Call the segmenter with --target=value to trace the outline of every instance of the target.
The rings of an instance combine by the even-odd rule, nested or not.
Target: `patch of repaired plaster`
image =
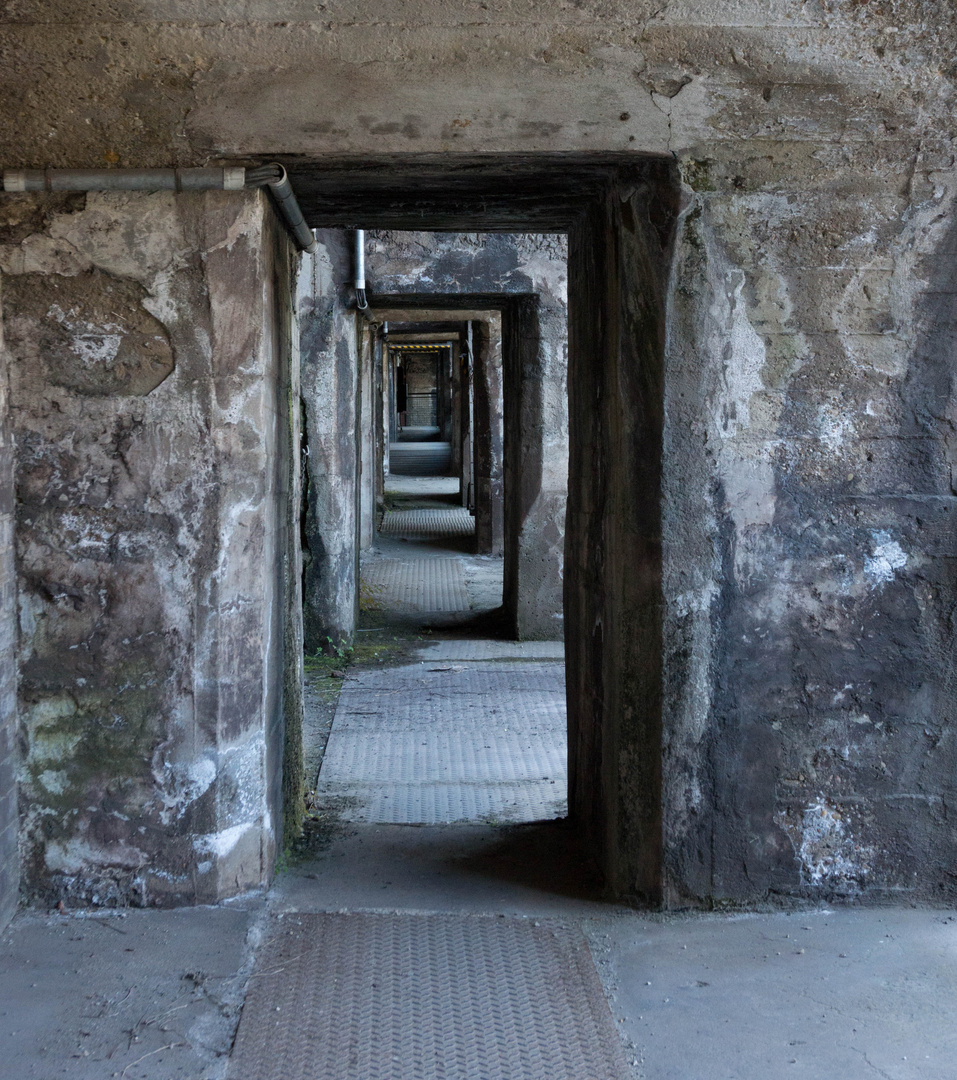
[[[143,301],[150,297],[142,285],[131,279],[124,279],[99,271],[90,271],[64,281],[51,275],[33,274],[9,278],[4,286],[10,314],[6,317],[6,335],[20,363],[35,365],[51,384],[88,397],[146,396],[173,372],[175,361],[167,328],[145,309]]]

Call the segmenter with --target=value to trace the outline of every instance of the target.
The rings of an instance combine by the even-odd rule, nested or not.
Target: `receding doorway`
[[[678,194],[671,162],[622,155],[528,156],[475,158],[391,158],[368,161],[287,162],[308,221],[313,227],[561,232],[569,236],[569,474],[563,586],[568,719],[569,816],[604,871],[610,893],[657,901],[663,889],[661,753],[662,686],[661,471],[663,408],[664,290]],[[504,464],[520,478],[534,474],[527,463],[541,457],[541,427],[519,425]],[[520,532],[529,492],[516,484],[503,516]],[[519,370],[519,384],[533,390],[534,371]]]

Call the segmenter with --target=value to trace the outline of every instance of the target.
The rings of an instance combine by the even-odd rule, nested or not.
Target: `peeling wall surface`
[[[531,234],[410,232],[395,230],[370,230],[367,234],[366,270],[370,290],[375,294],[536,293],[553,306],[563,310],[566,300],[567,262],[567,243],[562,235]]]
[[[312,655],[351,643],[358,616],[358,488],[360,463],[358,437],[359,343],[354,306],[350,309],[349,283],[352,279],[351,237],[341,230],[318,230],[319,250],[315,255],[303,255],[299,278],[299,313],[302,360],[302,398],[306,455],[303,466],[305,489],[302,529],[303,557],[303,614],[305,650]]]
[[[8,370],[7,355],[3,345],[3,326],[0,320],[0,928],[8,922],[18,902],[19,890],[19,867],[18,848],[19,826],[17,789],[18,742],[16,698],[17,664],[16,569],[14,555],[14,451],[9,419]],[[0,310],[2,310],[2,292],[0,292]]]
[[[955,792],[953,561],[955,490],[952,475],[955,245],[952,157],[926,145],[915,149],[909,163],[860,178],[848,169],[827,170],[803,191],[724,193],[739,165],[716,161],[685,172],[690,184],[674,271],[669,352],[666,512],[670,736],[666,749],[670,868],[678,891],[717,897],[781,891],[953,895],[957,839],[950,812]]]
[[[100,904],[157,904],[212,900],[258,885],[270,872],[281,805],[283,591],[279,496],[283,414],[273,278],[289,251],[262,196],[133,194],[5,199],[0,249],[5,350],[10,371],[10,417],[16,445],[16,540],[19,604],[21,850],[25,891],[45,899]]]
[[[641,803],[640,778],[660,769],[662,897],[673,904],[743,901],[775,895],[948,898],[957,896],[955,657],[955,437],[957,11],[950,0],[580,0],[454,0],[446,3],[218,0],[203,7],[176,0],[9,0],[0,13],[3,124],[0,159],[5,167],[193,165],[283,159],[317,167],[334,156],[600,153],[674,156],[682,198],[670,274],[663,382],[664,450],[659,498],[663,569],[662,733],[641,762],[625,754],[606,778],[626,815]],[[194,838],[210,837],[202,865],[241,850],[265,811],[251,804],[232,818],[213,778],[254,746],[242,722],[200,731],[192,707],[237,657],[196,651],[216,636],[199,628],[220,528],[224,551],[243,534],[242,510],[208,510],[203,475],[238,404],[208,373],[207,336],[248,331],[251,298],[211,261],[165,274],[199,234],[213,251],[251,208],[239,195],[171,213],[172,198],[126,199],[6,201],[3,295],[19,473],[18,539],[26,876],[86,894],[85,867],[112,865],[128,891],[141,866],[159,868],[147,885],[179,896],[217,893],[181,882],[197,865]],[[82,762],[102,744],[130,767],[114,791]],[[620,723],[637,723],[645,704],[632,684],[617,687]],[[632,648],[624,601],[617,622],[580,632],[618,634],[617,650]],[[241,589],[226,585],[212,609],[242,620]],[[102,728],[114,713],[127,719],[108,745]],[[243,450],[259,463],[261,476],[261,435]]]

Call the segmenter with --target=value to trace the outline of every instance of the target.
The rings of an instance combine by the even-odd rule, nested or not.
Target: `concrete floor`
[[[559,919],[582,927],[589,943],[637,1080],[865,1080],[879,1075],[897,1080],[940,1080],[957,1075],[957,917],[953,912],[912,909],[820,909],[762,913],[651,915],[601,901],[599,884],[564,824],[551,823],[497,829],[475,826],[432,827],[364,826],[343,830],[320,857],[286,876],[273,898],[281,910],[338,910],[490,913]]]
[[[96,1079],[117,1076],[154,1080],[222,1078],[246,980],[268,919],[280,912],[323,911],[492,913],[553,918],[581,927],[588,940],[636,1078],[655,1080],[872,1080],[944,1080],[957,1072],[957,915],[927,909],[817,910],[751,914],[657,916],[603,902],[588,864],[561,823],[497,828],[476,825],[436,827],[354,825],[333,827],[313,857],[279,875],[269,894],[219,908],[54,915],[24,912],[0,938],[0,1076],[6,1080]]]

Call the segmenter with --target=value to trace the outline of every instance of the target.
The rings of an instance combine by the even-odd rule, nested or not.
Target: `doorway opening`
[[[380,612],[426,629],[500,633],[502,598],[501,544],[495,549],[489,530],[490,500],[485,491],[477,507],[474,427],[476,414],[473,373],[476,350],[484,351],[482,323],[453,311],[430,311],[426,320],[414,310],[378,309],[372,306],[368,332],[374,336],[382,356],[382,408],[387,420],[375,451],[375,542],[363,543],[362,579],[367,599]],[[487,318],[499,327],[500,313],[488,312]],[[497,329],[490,337],[501,340]]]
[[[362,459],[360,617],[357,635],[363,643],[413,642],[412,655],[384,670],[353,668],[343,690],[316,788],[319,806],[335,805],[345,820],[424,825],[468,821],[533,821],[567,816],[567,749],[561,616],[562,539],[567,468],[566,335],[566,237],[378,232],[371,236],[366,256],[368,308],[356,313],[359,336]],[[526,471],[544,455],[532,452],[547,438],[550,467],[524,486],[536,491],[516,515],[505,513],[523,479],[517,466],[507,476],[505,464],[523,446]],[[430,293],[422,286],[454,258],[457,279],[485,292]],[[553,398],[548,427],[530,422],[530,385]],[[416,253],[416,273],[411,276],[405,266],[407,251]],[[535,566],[534,588],[525,588],[528,565]]]
[[[562,233],[569,237],[568,409],[569,413],[568,506],[562,581],[567,679],[569,818],[602,868],[609,892],[657,902],[662,894],[662,607],[660,491],[663,411],[664,289],[677,202],[675,175],[669,161],[612,155],[529,157],[394,159],[287,164],[309,224],[322,230],[365,229]],[[534,364],[503,365],[505,381],[510,370],[525,395],[503,434],[503,611],[520,618],[522,519],[536,493],[526,480],[548,470],[548,446],[529,447],[527,434],[544,426],[527,420],[544,406],[536,392]],[[492,296],[443,296],[441,306],[503,312],[502,340],[514,342],[513,356],[522,356],[522,344],[535,337],[536,295]],[[357,539],[386,497],[358,468],[353,479]],[[416,299],[372,291],[368,295],[375,311],[439,305],[437,295]],[[481,489],[476,476],[473,492],[477,508]],[[355,611],[362,600],[356,577]],[[358,384],[354,398],[366,409]],[[356,461],[366,461],[357,442]]]

